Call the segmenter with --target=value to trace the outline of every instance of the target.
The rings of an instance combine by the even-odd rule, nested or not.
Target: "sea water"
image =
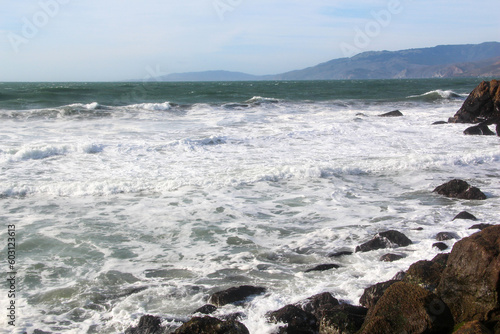
[[[1,292],[0,332],[5,333],[122,333],[145,313],[159,316],[170,329],[189,319],[194,311],[205,304],[211,293],[234,286],[251,285],[267,287],[267,293],[238,306],[223,306],[214,315],[220,317],[238,312],[251,333],[273,333],[278,325],[267,323],[265,313],[325,291],[343,302],[357,305],[365,287],[388,279],[418,260],[431,259],[441,251],[432,247],[437,232],[450,231],[463,238],[478,230],[468,230],[473,221],[451,219],[465,209],[484,223],[497,223],[500,191],[500,160],[499,139],[495,136],[463,136],[464,124],[430,125],[453,116],[480,79],[434,79],[426,80],[326,81],[296,82],[124,83],[0,83],[0,212],[4,282]],[[332,252],[351,250],[372,238],[376,233],[393,229],[405,233],[414,243],[408,247],[381,250],[330,259]],[[487,201],[450,200],[432,192],[436,186],[455,178],[464,179],[487,194]],[[8,230],[15,228],[15,263],[11,269],[8,264]],[[336,263],[341,267],[323,272],[304,272],[320,264]],[[387,252],[406,256],[392,263],[378,261]],[[15,270],[15,296],[10,296],[8,281],[10,269]],[[377,115],[399,109],[405,116],[385,119]],[[9,304],[15,302],[15,327],[9,324]],[[451,247],[456,239],[444,242]]]

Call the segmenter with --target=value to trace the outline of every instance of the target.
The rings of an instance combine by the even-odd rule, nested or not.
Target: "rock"
[[[460,239],[460,238],[456,233],[450,232],[441,232],[436,235],[436,240],[440,241],[444,241],[454,239]]]
[[[131,327],[126,330],[124,334],[162,334],[166,332],[165,328],[161,326],[161,318],[150,315],[143,315],[140,319],[137,327]]]
[[[481,123],[481,124],[467,128],[463,133],[466,135],[495,135],[496,133],[490,130],[488,126],[485,124]]]
[[[399,117],[404,116],[399,110],[395,110],[390,112],[388,112],[377,116],[382,117]]]
[[[361,245],[356,247],[356,252],[365,252],[373,250],[386,248],[393,247],[397,247],[401,246],[403,247],[412,244],[412,241],[406,237],[403,233],[397,231],[391,230],[390,231],[382,232],[377,235],[371,240]]]
[[[318,332],[318,326],[316,317],[310,313],[309,313],[294,305],[288,305],[278,310],[273,312],[268,315],[269,321],[276,323],[284,323],[287,325],[284,327],[280,327],[280,333],[309,333],[313,334]]]
[[[206,314],[206,315],[214,313],[217,309],[217,307],[213,305],[209,304],[207,304],[197,309],[194,313],[197,313]]]
[[[453,218],[453,221],[457,219],[471,220],[476,221],[477,221],[477,218],[473,215],[466,211],[463,211],[461,212]]]
[[[482,223],[480,224],[476,224],[470,227],[469,229],[477,229],[482,230],[488,227],[493,226],[495,225]]]
[[[434,125],[439,125],[448,124],[448,122],[444,121],[437,121],[431,124]]]
[[[352,255],[354,253],[351,251],[340,251],[338,252],[332,253],[327,256],[330,257],[339,257],[348,255]]]
[[[360,305],[361,305],[369,309],[375,306],[378,301],[389,287],[394,284],[400,280],[391,280],[384,282],[378,283],[369,287],[364,290],[364,292],[359,301]]]
[[[500,83],[496,80],[489,81],[491,82],[484,81],[479,84],[470,94],[462,106],[453,117],[449,119],[449,123],[476,123],[496,117],[500,117]]]
[[[326,271],[332,269],[336,269],[340,267],[339,265],[335,264],[323,264],[307,270],[304,272],[307,273],[317,271]]]
[[[203,317],[194,317],[190,320],[174,331],[174,334],[197,334],[201,333],[220,334],[249,334],[248,329],[244,325],[239,322],[235,321],[224,321],[208,316]]]
[[[493,334],[493,332],[488,329],[488,328],[478,321],[474,321],[468,322],[464,324],[457,330],[452,334]]]
[[[438,334],[451,333],[454,327],[454,323],[452,315],[447,305],[436,295],[426,290],[419,286],[402,282],[397,282],[389,287],[373,308],[369,310],[367,317],[359,334],[406,333],[434,333]]]
[[[379,260],[381,261],[388,262],[392,262],[397,261],[404,258],[405,257],[404,255],[394,254],[388,253],[390,254],[386,254],[382,256],[381,256]]]
[[[209,299],[209,303],[213,304],[217,306],[223,306],[227,304],[240,303],[250,296],[262,294],[266,292],[266,289],[262,287],[258,287],[243,285],[244,286],[229,288],[229,289],[214,293]]]
[[[436,187],[433,191],[438,193],[438,194],[453,198],[464,199],[484,200],[486,197],[478,188],[470,186],[467,182],[459,179],[455,179],[440,186]]]
[[[358,332],[365,320],[368,309],[361,307],[344,304],[325,311],[319,321],[319,334],[330,334],[334,333],[343,334],[353,334]]]
[[[405,271],[401,271],[397,273],[391,280],[402,281],[406,275],[406,272]]]
[[[435,243],[431,246],[434,247],[435,247],[442,251],[443,251],[449,248],[446,244],[442,242],[437,242],[439,243]]]
[[[411,265],[407,271],[403,282],[418,285],[427,290],[434,292],[439,284],[441,279],[441,275],[446,265],[441,262],[437,261],[429,261],[423,260],[415,263]]]
[[[437,290],[441,298],[449,305],[457,323],[473,320],[488,320],[493,317],[497,317],[500,306],[498,297],[500,293],[500,226],[495,225],[487,228],[455,243],[450,255],[440,283]]]
[[[332,308],[339,305],[339,303],[337,299],[333,297],[330,293],[326,292],[316,295],[315,295],[294,305],[300,308],[306,312],[313,314],[317,319],[320,319],[323,312]]]

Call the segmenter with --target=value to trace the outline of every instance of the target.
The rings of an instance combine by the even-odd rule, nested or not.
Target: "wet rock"
[[[480,320],[494,317],[498,318],[500,287],[500,226],[492,226],[459,241],[454,246],[451,252],[440,283],[437,290],[441,298],[449,305],[457,323],[472,320]]]
[[[322,264],[307,270],[304,272],[306,273],[318,271],[325,271],[333,269],[336,269],[340,267],[339,265],[335,264]]]
[[[480,223],[482,224],[476,224],[470,227],[469,229],[477,229],[482,230],[488,227],[495,226],[491,224]]]
[[[439,125],[448,124],[448,122],[444,121],[437,121],[431,124],[434,125]]]
[[[454,332],[454,334],[493,334],[493,332],[491,331],[484,325],[480,322],[476,320],[477,321],[474,321],[468,322],[462,325],[459,329]]]
[[[449,119],[449,123],[478,123],[484,120],[500,117],[500,83],[496,80],[488,81],[483,81],[472,91],[462,106],[453,117]]]
[[[364,292],[359,301],[360,305],[361,305],[369,309],[375,306],[378,301],[389,287],[394,284],[400,280],[391,280],[384,282],[378,283],[369,287],[364,290]]]
[[[229,289],[213,293],[208,302],[216,306],[223,306],[227,304],[241,303],[245,301],[249,297],[255,295],[259,295],[265,293],[266,289],[262,287],[258,287],[245,285],[242,286],[229,288]]]
[[[361,245],[356,247],[356,252],[365,252],[380,249],[392,247],[397,247],[401,246],[403,247],[412,244],[412,241],[406,237],[403,233],[393,230],[389,230],[391,231],[382,232],[377,235],[371,240]]]
[[[358,332],[365,320],[368,309],[362,307],[345,304],[336,306],[335,307],[324,312],[319,320],[319,334],[329,334],[333,333],[344,334],[353,334]]]
[[[161,326],[161,318],[150,315],[143,315],[140,319],[137,327],[131,327],[126,330],[124,334],[161,334],[166,333],[166,329]]]
[[[394,254],[388,253],[390,254],[386,254],[382,256],[381,256],[379,260],[385,262],[392,262],[397,261],[404,258],[405,257],[404,255]]]
[[[393,110],[395,111],[388,112],[377,116],[382,117],[398,117],[405,116],[400,112],[402,111],[397,110]]]
[[[300,308],[306,312],[313,314],[317,319],[320,319],[322,314],[327,310],[339,305],[339,301],[326,291],[325,293],[318,294],[311,297],[294,305]]]
[[[481,123],[481,124],[467,128],[463,133],[466,135],[495,135],[496,133],[490,130],[488,126],[488,125]]]
[[[426,290],[419,286],[402,282],[397,282],[389,287],[373,308],[369,310],[367,317],[359,334],[392,333],[451,333],[454,327],[454,323],[452,315],[448,307],[437,295]]]
[[[284,327],[280,327],[280,333],[302,333],[306,334],[310,333],[312,334],[317,333],[318,329],[317,319],[313,314],[309,313],[294,305],[288,305],[278,310],[273,312],[268,315],[269,321],[276,323],[283,323],[287,324]]]
[[[206,316],[204,317],[195,317],[190,320],[174,331],[174,334],[197,334],[201,333],[220,334],[249,334],[248,330],[242,323],[235,321],[224,321],[211,317]]]
[[[418,285],[427,290],[434,292],[439,284],[441,279],[441,276],[445,266],[442,262],[422,260],[415,263],[410,266],[403,281],[407,283]]]
[[[444,241],[454,239],[460,239],[460,238],[456,233],[450,232],[441,232],[436,235],[436,240],[440,241]]]
[[[467,182],[459,179],[455,179],[435,188],[433,192],[437,192],[438,194],[453,198],[463,199],[478,200],[482,200],[486,199],[486,195],[479,190],[478,188],[470,186]]]
[[[405,271],[401,271],[397,273],[391,280],[402,281],[406,275],[406,272]]]
[[[437,242],[439,243],[435,243],[431,246],[434,247],[435,247],[442,251],[443,251],[449,248],[446,244],[442,242]]]
[[[354,254],[353,253],[352,251],[338,251],[340,252],[335,252],[328,255],[328,257],[340,257],[350,255]]]
[[[197,309],[194,313],[197,313],[206,314],[206,315],[214,313],[217,309],[217,307],[213,305],[209,304],[207,304]]]
[[[466,211],[463,211],[461,212],[453,218],[453,221],[459,219],[470,220],[477,221],[477,218],[473,215]]]

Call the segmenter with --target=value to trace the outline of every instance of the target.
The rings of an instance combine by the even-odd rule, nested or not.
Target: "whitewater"
[[[223,306],[214,315],[220,317],[240,312],[242,321],[251,333],[274,333],[279,325],[268,323],[264,314],[322,292],[329,292],[340,301],[357,305],[365,287],[390,279],[416,261],[432,258],[441,251],[433,246],[437,232],[450,231],[463,238],[472,234],[471,221],[452,219],[464,209],[477,217],[481,223],[497,224],[500,190],[500,154],[498,136],[463,136],[464,124],[431,125],[454,115],[480,79],[361,82],[311,82],[155,84],[149,88],[144,84],[24,84],[0,84],[0,220],[4,229],[3,254],[7,254],[7,226],[16,225],[16,328],[8,326],[6,289],[2,289],[0,333],[122,333],[144,314],[159,316],[165,326],[173,329],[190,318],[195,310],[205,304],[211,293],[242,284],[267,287],[267,293],[238,306]],[[413,245],[334,258],[328,256],[337,251],[350,251],[379,232],[395,229],[412,239]],[[432,192],[435,187],[458,177],[481,189],[489,198],[485,201],[468,201],[445,198]],[[304,271],[323,263],[338,263],[339,269],[308,273]],[[126,92],[144,86],[149,95],[118,100]],[[406,256],[397,262],[383,262],[378,259],[387,252]],[[397,109],[405,116],[386,119],[378,115]],[[359,93],[360,84],[376,90],[365,96]],[[456,239],[445,241],[450,248]]]

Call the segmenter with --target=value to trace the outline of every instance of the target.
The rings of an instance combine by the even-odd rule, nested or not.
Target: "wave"
[[[69,153],[75,152],[77,153],[94,154],[102,152],[104,149],[104,145],[92,143],[85,144],[81,144],[76,146],[66,145],[24,146],[17,150],[11,150],[6,152],[0,150],[0,157],[2,157],[4,161],[13,162],[17,161],[40,160],[46,159],[59,156],[63,156]]]
[[[270,98],[258,96],[255,96],[250,99],[246,101],[243,102],[246,103],[257,104],[266,103],[278,103],[281,101],[278,99],[274,98]]]
[[[422,101],[430,102],[442,100],[451,100],[462,99],[466,98],[469,94],[462,94],[455,92],[451,90],[434,90],[418,95],[412,95],[407,97],[407,99],[424,100]]]
[[[130,109],[136,109],[152,111],[166,111],[171,109],[174,105],[171,103],[167,101],[168,102],[158,103],[146,103],[136,104],[125,106],[125,108]]]

